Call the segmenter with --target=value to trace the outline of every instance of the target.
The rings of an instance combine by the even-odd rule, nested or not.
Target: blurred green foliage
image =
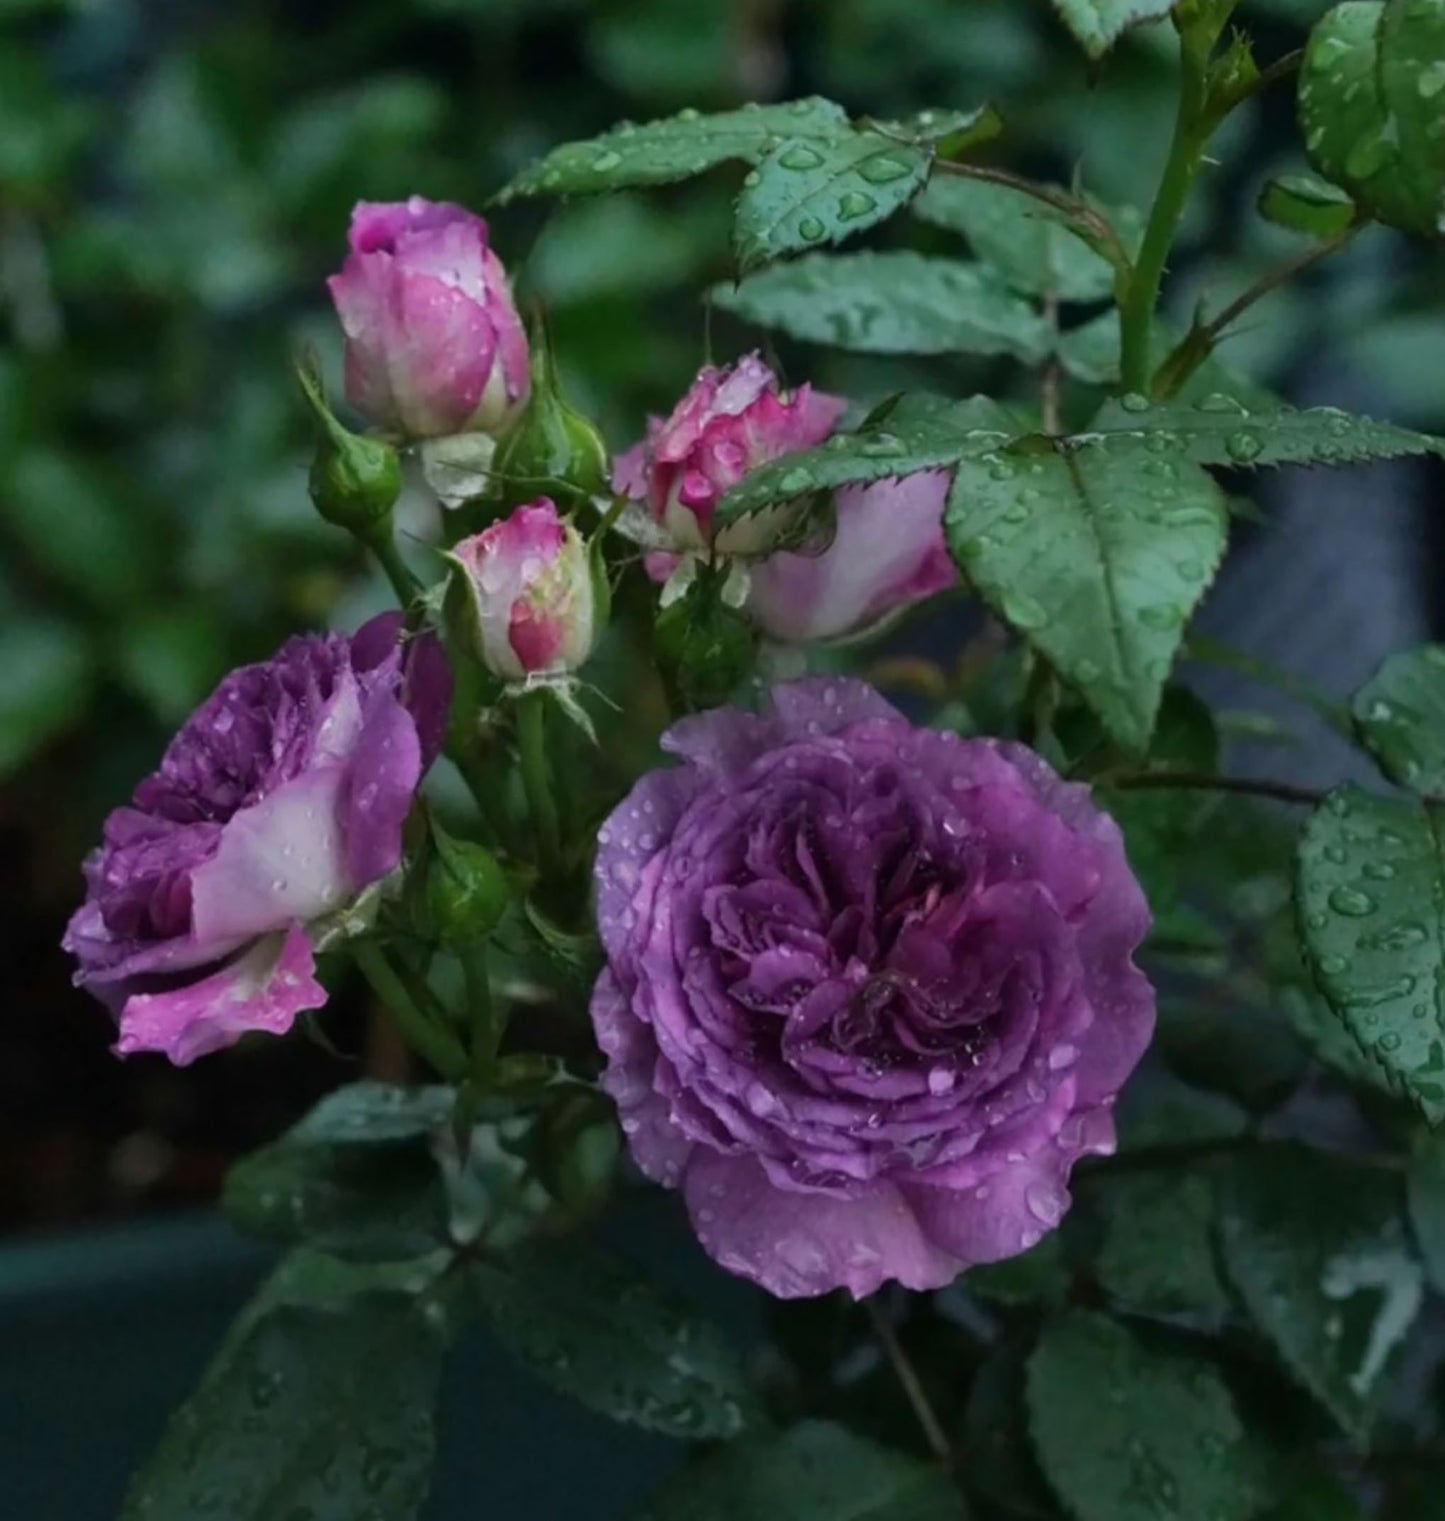
[[[861,113],[994,103],[1007,119],[1006,149],[1022,167],[1065,180],[1082,164],[1091,192],[1125,205],[1146,199],[1173,107],[1172,61],[1156,28],[1132,34],[1109,65],[1109,110],[1089,109],[1090,73],[1042,0],[306,0],[0,0],[0,776],[17,789],[62,899],[98,818],[154,760],[166,735],[229,665],[262,655],[298,626],[355,618],[378,594],[347,541],[311,516],[303,479],[308,426],[289,379],[292,355],[313,343],[334,377],[339,353],[322,280],[340,262],[350,204],[420,193],[479,206],[515,169],[556,142],[597,132],[621,117],[819,90]],[[729,276],[727,186],[702,182],[648,198],[623,196],[499,214],[493,235],[524,296],[546,302],[570,391],[621,446],[639,429],[645,410],[668,407],[712,346],[724,357],[756,337],[698,305],[695,292]],[[1328,308],[1295,293],[1275,301],[1233,351],[1277,383],[1334,352],[1377,386],[1402,422],[1445,422],[1445,340],[1412,314],[1445,293],[1441,264],[1380,233],[1341,259]],[[1286,89],[1232,125],[1196,210],[1188,285],[1199,292],[1234,290],[1292,236],[1254,216],[1252,195],[1267,175],[1295,168]],[[868,399],[910,379],[909,361],[793,355],[821,383]],[[1266,47],[1286,51],[1324,6],[1312,0],[1246,0]],[[960,379],[1007,389],[1009,364],[959,360]],[[949,248],[952,234],[912,227],[915,246]]]

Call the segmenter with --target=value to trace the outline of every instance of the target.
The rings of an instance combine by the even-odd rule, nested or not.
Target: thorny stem
[[[1328,239],[1294,255],[1263,275],[1208,323],[1196,326],[1163,361],[1154,380],[1153,393],[1162,399],[1171,398],[1211,354],[1222,334],[1257,302],[1350,244],[1368,223],[1359,220]]]
[[[353,958],[369,984],[393,1016],[407,1041],[440,1073],[451,1081],[459,1081],[467,1071],[467,1057],[461,1045],[452,1034],[429,1019],[407,987],[376,940],[360,937],[351,942]]]
[[[517,703],[517,728],[521,776],[537,840],[539,863],[547,875],[556,876],[559,872],[561,856],[559,815],[552,791],[546,751],[545,718],[546,692],[536,691],[521,696]]]
[[[1275,780],[1221,776],[1183,771],[1160,770],[1098,777],[1094,785],[1112,787],[1124,790],[1146,790],[1157,789],[1211,791],[1257,796],[1299,805],[1316,806],[1324,802],[1326,794],[1321,791]]]
[[[879,1306],[875,1296],[864,1300],[863,1304],[872,1324],[873,1330],[916,1416],[928,1447],[941,1464],[951,1468],[954,1463],[954,1454],[944,1430],[915,1370],[887,1317]]]
[[[1125,391],[1142,392],[1148,384],[1152,325],[1165,271],[1187,200],[1208,139],[1207,113],[1208,109],[1207,60],[1181,41],[1182,74],[1180,102],[1169,153],[1135,265],[1120,302],[1122,383]]]

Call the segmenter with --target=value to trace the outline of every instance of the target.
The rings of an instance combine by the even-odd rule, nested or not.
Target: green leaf
[[[1127,29],[1157,20],[1168,14],[1175,0],[1053,0],[1054,5],[1065,24],[1089,56],[1096,59],[1107,53]]]
[[[1031,365],[1041,362],[1048,350],[1049,330],[1040,313],[1009,291],[991,271],[980,265],[924,256],[908,250],[833,256],[819,254],[767,269],[735,285],[716,285],[709,295],[716,305],[758,325],[780,330],[795,338],[858,352],[897,354],[1010,354]]]
[[[1093,1313],[1072,1313],[1048,1321],[1029,1365],[1027,1393],[1033,1439],[1044,1473],[1064,1505],[1081,1521],[1243,1521],[1268,1498],[1261,1458],[1249,1442],[1226,1387],[1211,1365],[1201,1359],[1154,1350],[1114,1321]]]
[[[1445,646],[1432,645],[1392,655],[1356,696],[1351,709],[1361,737],[1388,777],[1414,792],[1437,797],[1445,796]]]
[[[879,1446],[830,1422],[808,1421],[781,1433],[759,1434],[719,1449],[679,1475],[646,1510],[639,1521],[789,1521],[965,1521],[964,1501],[940,1470]]]
[[[856,432],[836,434],[822,446],[782,457],[749,473],[718,505],[716,521],[722,527],[777,505],[838,488],[953,465],[968,454],[995,451],[1019,435],[1020,424],[993,401],[979,396],[958,403],[928,395],[904,395],[884,404]]]
[[[402,1521],[417,1514],[426,1496],[435,1444],[434,1403],[444,1339],[437,1318],[417,1296],[392,1292],[366,1292],[357,1282],[355,1292],[329,1293],[312,1284],[307,1304],[280,1302],[273,1284],[243,1316],[188,1401],[176,1412],[155,1454],[132,1486],[122,1521],[192,1521],[200,1515],[224,1514],[228,1521],[271,1521],[303,1514],[310,1521],[352,1521],[371,1515]]]
[[[1285,174],[1266,182],[1259,199],[1258,209],[1262,217],[1277,225],[1321,239],[1333,237],[1344,231],[1354,223],[1358,214],[1353,199],[1337,186],[1312,174]]]
[[[1221,1246],[1226,1273],[1255,1321],[1292,1375],[1333,1414],[1345,1431],[1362,1446],[1366,1444],[1379,1397],[1396,1355],[1412,1327],[1423,1297],[1422,1271],[1406,1240],[1399,1176],[1350,1157],[1284,1143],[1261,1147],[1229,1169],[1221,1188]]]
[[[1336,791],[1312,817],[1300,844],[1296,895],[1306,956],[1318,987],[1364,1051],[1400,1092],[1412,1097],[1434,1124],[1445,1119],[1445,814],[1436,803],[1388,800],[1349,785]]]
[[[53,620],[28,619],[11,623],[0,631],[0,778],[12,773],[54,736],[73,724],[84,714],[94,677],[93,664],[85,637],[76,629]]]
[[[931,162],[931,152],[868,131],[846,132],[831,140],[792,137],[784,139],[747,175],[736,206],[733,245],[739,268],[744,274],[772,260],[838,242],[888,218],[918,194],[927,178]]]
[[[560,146],[515,177],[495,198],[500,204],[525,196],[594,193],[628,187],[664,184],[690,178],[731,160],[757,164],[784,139],[835,140],[848,124],[843,108],[817,96],[790,102],[709,114],[688,110],[668,118],[637,125],[624,124],[599,137]]]
[[[1364,207],[1386,223],[1433,238],[1445,228],[1445,135],[1439,131],[1445,82],[1445,0],[1394,0],[1388,4],[1349,0],[1324,15],[1311,34],[1298,86],[1301,122],[1313,163],[1328,179],[1348,188]]]
[[[416,1256],[443,1245],[447,1236],[448,1206],[444,1181],[429,1147],[431,1133],[449,1117],[453,1094],[446,1088],[404,1089],[366,1081],[333,1093],[279,1140],[238,1161],[227,1175],[222,1207],[241,1228],[268,1239],[305,1243],[338,1256],[363,1260],[393,1260]]]
[[[1111,1297],[1149,1313],[1168,1314],[1183,1311],[1224,1312],[1229,1300],[1215,1267],[1213,1246],[1214,1188],[1212,1178],[1204,1173],[1151,1171],[1103,1174],[1094,1181],[1089,1197],[1098,1199],[1104,1215],[1104,1231],[1095,1263],[1098,1280]]]
[[[1039,1302],[1053,1304],[1062,1303],[1067,1296],[1072,1277],[1059,1234],[1051,1231],[1027,1251],[1011,1258],[971,1268],[959,1283],[968,1292],[1002,1304],[1017,1305]]]
[[[971,110],[935,109],[924,110],[904,119],[889,121],[864,120],[860,125],[875,128],[883,135],[933,147],[941,158],[956,159],[967,150],[997,138],[1003,130],[1003,122],[993,107],[985,105]]]
[[[477,1264],[472,1277],[476,1299],[493,1332],[514,1355],[547,1383],[613,1419],[685,1439],[727,1439],[737,1436],[755,1417],[754,1401],[738,1357],[723,1332],[637,1275],[632,1269],[574,1238],[525,1246],[500,1266]]]
[[[1426,1133],[1418,1137],[1411,1157],[1407,1179],[1409,1214],[1415,1240],[1419,1248],[1430,1283],[1437,1291],[1445,1292],[1445,1133]]]
[[[1212,578],[1224,550],[1228,522],[1219,489],[1204,472],[1174,454],[1158,453],[1136,442],[1127,448],[1076,446],[1040,439],[959,461],[944,523],[951,551],[973,587],[1006,622],[1023,634],[1079,692],[1115,740],[1133,752],[1146,748],[1183,629]]]
[[[1115,270],[1074,229],[1066,213],[1010,185],[950,175],[935,177],[914,206],[915,216],[967,237],[978,257],[996,269],[1014,289],[1035,296],[1052,296],[1065,301],[1095,301],[1112,295],[1115,285]],[[1112,214],[1100,208],[1100,214],[1116,223],[1128,248],[1137,244],[1141,221],[1133,211]]]
[[[1297,409],[1281,405],[1265,411],[1252,409],[1229,395],[1208,395],[1194,405],[1152,404],[1140,396],[1107,401],[1085,431],[1074,437],[1109,449],[1143,447],[1178,455],[1201,465],[1234,468],[1259,468],[1287,464],[1347,465],[1372,460],[1424,454],[1445,455],[1445,440],[1327,407]]]
[[[1364,1514],[1359,1503],[1334,1476],[1324,1471],[1301,1466],[1288,1472],[1282,1484],[1288,1496],[1260,1517],[1258,1521],[1364,1521]]]

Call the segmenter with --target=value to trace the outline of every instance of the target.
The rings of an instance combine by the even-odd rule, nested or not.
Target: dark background
[[[323,1021],[340,1058],[303,1038],[232,1051],[180,1073],[154,1057],[116,1063],[103,1011],[72,988],[58,941],[80,891],[78,864],[106,813],[155,762],[168,734],[229,666],[263,656],[297,627],[354,622],[383,596],[347,544],[312,518],[304,490],[307,430],[288,372],[298,347],[314,343],[336,377],[339,349],[321,281],[340,263],[351,202],[420,193],[479,206],[517,167],[556,142],[676,109],[818,92],[876,114],[993,101],[1009,124],[998,159],[1067,181],[1077,166],[1103,199],[1147,204],[1175,105],[1168,30],[1134,34],[1096,80],[1041,0],[74,0],[0,0],[0,987],[0,1233],[32,1237],[211,1201],[230,1156],[273,1135],[338,1080],[399,1070],[396,1043],[346,987]],[[667,409],[708,354],[724,360],[762,338],[707,316],[698,293],[727,274],[728,175],[658,194],[510,211],[493,219],[494,240],[524,293],[545,300],[573,399],[596,414],[618,448],[633,440],[648,409]],[[0,1386],[0,1450],[21,1451],[63,1411],[84,1362],[95,1408],[153,1432],[154,1414],[185,1387],[232,1298],[256,1268],[217,1227],[180,1220],[143,1231],[40,1242],[0,1255],[1,1364],[26,1385]],[[1349,690],[1386,650],[1439,631],[1439,471],[1411,465],[1263,483],[1264,523],[1243,525],[1204,626],[1336,691]],[[1319,275],[1259,307],[1225,356],[1294,400],[1335,402],[1445,431],[1445,267],[1438,255],[1376,231]],[[1293,244],[1252,215],[1263,177],[1302,164],[1287,86],[1230,121],[1195,200],[1170,301],[1181,318],[1202,293],[1227,298]],[[1008,392],[1022,378],[1007,363],[882,361],[795,349],[778,356],[789,374],[868,399],[909,383]],[[1294,742],[1252,748],[1242,759],[1312,780],[1334,780],[1347,759],[1302,722]],[[1264,60],[1296,47],[1322,3],[1245,0]],[[87,1514],[83,1473],[72,1512],[42,1465],[25,1515]],[[1224,705],[1272,705],[1231,677],[1197,676]],[[942,235],[904,221],[879,237],[938,247]],[[143,1318],[158,1291],[178,1307],[166,1333]],[[150,1346],[155,1367],[126,1380],[119,1371]],[[47,1314],[72,1332],[58,1361]],[[118,1473],[138,1454],[119,1441]]]

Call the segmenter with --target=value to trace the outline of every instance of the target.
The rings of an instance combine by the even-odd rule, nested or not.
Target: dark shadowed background
[[[999,160],[1066,180],[1081,166],[1088,188],[1111,202],[1147,202],[1175,106],[1168,36],[1134,34],[1096,82],[1039,0],[0,0],[0,987],[0,1229],[16,1244],[0,1249],[0,1479],[18,1516],[112,1515],[121,1487],[264,1259],[215,1221],[184,1212],[212,1201],[229,1158],[279,1131],[330,1085],[362,1073],[397,1076],[399,1048],[354,992],[344,988],[323,1021],[340,1058],[307,1039],[245,1047],[178,1073],[154,1057],[116,1063],[101,1009],[73,990],[58,941],[79,893],[78,864],[106,813],[155,762],[168,734],[227,668],[267,654],[289,631],[330,621],[350,625],[383,595],[346,542],[312,517],[304,490],[307,429],[289,377],[290,357],[314,343],[334,377],[339,353],[321,281],[340,261],[350,203],[422,194],[480,205],[516,168],[557,141],[680,108],[823,92],[861,114],[994,102],[1008,122]],[[698,293],[727,274],[727,176],[655,195],[511,210],[493,220],[494,241],[524,294],[545,301],[574,401],[593,410],[619,448],[676,398],[702,360],[768,341],[719,316],[710,323]],[[1439,467],[1405,465],[1266,481],[1202,626],[1338,693],[1351,689],[1387,650],[1440,633]],[[1262,305],[1225,356],[1293,400],[1329,401],[1445,431],[1445,260],[1378,231],[1307,283]],[[472,1441],[449,1415],[436,1516],[464,1513],[483,1447],[527,1456],[554,1421],[578,1430],[577,1471],[603,1475],[581,1490],[567,1471],[494,1493],[493,1517],[613,1515],[663,1448],[526,1394],[520,1403],[477,1358],[464,1375],[485,1390]],[[1298,166],[1287,86],[1231,121],[1196,204],[1172,296],[1180,317],[1201,294],[1228,298],[1286,245],[1251,209],[1265,175]],[[785,348],[786,373],[867,399],[910,384],[1007,392],[1020,378],[1007,361],[882,362]],[[1348,761],[1294,709],[1278,709],[1298,731],[1248,759],[1314,782],[1333,780]],[[1307,0],[1245,0],[1264,58],[1289,50],[1324,5]],[[945,616],[910,636],[924,652],[947,654],[958,630]],[[1245,701],[1236,677],[1198,671],[1215,701]],[[881,236],[934,247],[945,235],[903,221]]]

